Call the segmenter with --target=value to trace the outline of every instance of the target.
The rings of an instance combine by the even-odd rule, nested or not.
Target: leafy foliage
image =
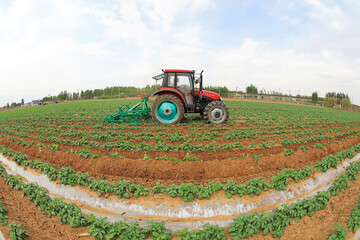
[[[326,239],[329,240],[342,240],[346,239],[347,233],[347,232],[344,226],[343,226],[339,224],[335,225],[334,227],[338,229],[334,231],[329,235],[330,236]]]
[[[3,226],[7,225],[8,216],[7,215],[7,211],[4,207],[1,201],[0,202],[0,222],[2,226],[3,224]]]
[[[9,237],[10,235],[12,239],[21,240],[25,239],[25,238],[30,235],[22,228],[21,228],[20,224],[17,224],[13,222],[9,224]]]

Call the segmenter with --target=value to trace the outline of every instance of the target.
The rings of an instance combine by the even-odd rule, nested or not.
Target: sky
[[[360,105],[360,1],[356,0],[153,0],[0,0],[0,106],[19,101],[23,98],[26,102],[52,95],[56,95],[65,90],[70,92],[114,86],[129,86],[144,87],[155,83],[152,78],[166,68],[187,69],[199,71],[204,70],[204,86],[225,86],[230,89],[245,91],[246,87],[253,83],[259,90],[280,91],[285,94],[310,96],[315,91],[323,98],[327,92],[343,92],[349,95],[353,103]]]

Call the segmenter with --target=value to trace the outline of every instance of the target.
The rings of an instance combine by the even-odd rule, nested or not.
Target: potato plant
[[[113,194],[122,199],[145,197],[151,194],[163,194],[189,202],[199,199],[211,199],[215,192],[220,192],[228,198],[247,196],[254,197],[268,190],[286,190],[290,181],[296,182],[311,178],[315,172],[327,172],[330,168],[335,168],[345,159],[353,158],[355,152],[360,152],[358,141],[360,134],[359,113],[301,106],[270,103],[237,102],[233,101],[227,102],[231,117],[227,125],[216,125],[204,124],[201,118],[188,115],[183,122],[171,127],[148,120],[144,120],[141,125],[135,124],[128,125],[108,124],[102,122],[103,118],[116,107],[132,100],[93,101],[62,104],[10,111],[0,113],[0,140],[5,146],[0,146],[0,150],[4,156],[12,158],[17,165],[36,169],[46,175],[52,181],[58,181],[62,184],[72,186],[81,185],[90,189],[103,198]],[[311,157],[313,152],[322,156],[312,161],[312,165],[285,169],[277,169],[265,178],[255,174],[239,182],[233,181],[237,176],[225,178],[219,177],[220,181],[205,180],[200,184],[191,179],[186,183],[177,178],[177,184],[154,184],[157,179],[149,186],[139,184],[129,178],[112,182],[105,180],[98,180],[99,176],[94,172],[82,172],[75,167],[54,165],[30,154],[31,150],[59,156],[65,155],[73,160],[99,163],[103,160],[116,163],[130,159],[142,163],[160,162],[172,166],[186,166],[186,164],[206,164],[216,161],[228,161],[232,163],[247,161],[254,167],[258,168],[274,155],[293,161],[296,156]],[[164,227],[163,222],[153,222],[143,229],[136,223],[117,222],[109,225],[106,219],[98,219],[92,216],[82,215],[76,207],[65,203],[60,200],[50,200],[46,192],[34,184],[23,184],[20,178],[4,174],[4,179],[13,189],[21,191],[47,216],[59,216],[60,221],[73,226],[87,226],[89,231],[96,238],[114,238],[127,239],[133,236],[139,239],[169,239],[170,233]],[[262,231],[266,234],[271,233],[273,237],[280,237],[292,220],[297,222],[305,215],[311,216],[317,211],[325,206],[329,198],[349,188],[356,178],[358,169],[352,164],[344,174],[339,176],[328,191],[295,204],[279,206],[270,213],[257,213],[234,220],[228,231],[234,238],[251,236]],[[224,239],[224,229],[206,224],[200,231],[181,230],[177,235],[178,239]],[[328,153],[333,147],[342,151]],[[355,216],[352,225],[351,229],[356,229]],[[345,149],[349,142],[355,145]]]
[[[17,224],[13,222],[9,224],[9,237],[10,235],[12,239],[21,240],[25,239],[25,238],[30,235],[19,225],[21,224]]]
[[[8,218],[7,214],[7,210],[4,207],[2,202],[0,200],[0,221],[1,225],[5,226],[6,225],[7,225]]]
[[[211,182],[207,185],[196,185],[184,183],[180,185],[171,184],[167,187],[158,183],[152,189],[148,189],[146,186],[138,185],[133,181],[128,181],[122,180],[115,183],[111,183],[106,180],[95,180],[87,173],[76,172],[70,167],[63,167],[59,170],[47,163],[42,163],[39,161],[26,160],[29,158],[20,152],[14,153],[14,161],[19,165],[28,166],[35,169],[39,169],[45,173],[52,181],[59,179],[61,184],[74,186],[77,185],[88,187],[94,191],[100,196],[106,193],[113,193],[120,198],[129,199],[132,193],[134,197],[145,196],[149,195],[149,192],[156,194],[160,193],[169,195],[174,198],[176,197],[183,198],[185,202],[193,201],[195,198],[202,199],[210,199],[212,194],[221,190],[225,192],[226,197],[230,198],[234,195],[242,196],[247,194],[251,197],[269,189],[285,190],[291,178],[296,183],[300,180],[304,180],[310,177],[315,170],[325,172],[331,167],[336,168],[338,163],[347,158],[352,158],[355,152],[360,152],[360,144],[339,152],[335,155],[331,155],[327,156],[313,166],[308,166],[301,170],[289,169],[283,169],[277,174],[271,177],[272,182],[266,182],[260,178],[250,179],[247,183],[239,185],[234,180],[229,180],[225,183]],[[16,178],[11,178],[7,180],[11,187],[16,187]],[[10,150],[0,145],[0,148],[9,152],[14,152]]]

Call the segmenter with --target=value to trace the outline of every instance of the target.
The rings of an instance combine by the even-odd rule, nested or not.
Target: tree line
[[[61,91],[58,95],[54,96],[45,96],[38,102],[42,103],[49,102],[57,102],[78,100],[97,99],[123,98],[132,97],[138,97],[142,94],[147,94],[151,95],[162,87],[158,84],[153,85],[147,85],[143,88],[139,88],[130,86],[122,87],[124,86],[117,86],[107,87],[103,89],[98,89],[90,90],[92,89],[83,90],[76,92],[69,92],[65,90]],[[203,89],[206,90],[213,91],[221,94],[222,96],[227,97],[230,92],[227,87],[210,86]],[[24,98],[22,101],[18,103],[14,102],[10,104],[9,102],[4,108],[18,107],[24,105]]]
[[[138,97],[142,94],[153,94],[162,87],[158,84],[154,85],[147,85],[143,88],[139,88],[130,86],[122,87],[124,86],[117,86],[107,87],[103,89],[96,89],[92,90],[88,89],[77,92],[69,92],[65,90],[60,92],[57,96],[47,96],[42,98],[39,102],[43,103],[47,102],[66,101],[96,99],[124,98],[131,97]],[[229,97],[231,93],[245,93],[251,95],[263,94],[272,95],[284,95],[280,92],[271,91],[267,91],[264,89],[260,90],[254,85],[252,84],[246,87],[245,92],[239,91],[234,91],[230,90],[225,86],[222,87],[218,86],[212,86],[204,87],[204,90],[212,91],[218,93],[223,97]],[[331,107],[340,106],[343,108],[347,108],[351,106],[351,102],[348,94],[340,92],[328,92],[323,100],[326,106]],[[22,99],[21,102],[17,103],[14,102],[10,104],[8,103],[4,108],[18,107],[24,105],[24,99]],[[311,97],[311,101],[316,104],[320,99],[317,92],[314,92]],[[286,94],[283,96],[287,96]]]
[[[350,98],[347,94],[340,92],[327,92],[324,99],[323,100],[325,104],[325,106],[330,107],[334,107],[338,106],[342,108],[347,109],[352,106]],[[258,90],[256,86],[252,84],[246,87],[246,93],[249,94],[257,95],[258,94]],[[317,92],[313,92],[311,97],[311,101],[316,104],[318,103],[320,99]],[[260,94],[266,94],[266,91],[261,91]],[[282,95],[281,93],[279,94],[272,94],[275,95]]]
[[[325,104],[330,107],[334,107],[337,105],[342,107],[343,108],[349,108],[351,105],[351,101],[348,95],[349,94],[347,94],[340,92],[327,92],[325,96]]]
[[[147,85],[145,88],[127,87],[116,86],[112,87],[107,87],[103,89],[98,89],[90,90],[90,89],[77,92],[70,93],[66,91],[62,91],[56,96],[44,97],[40,102],[55,101],[85,100],[88,99],[104,99],[117,98],[136,97],[143,93],[150,94],[154,92],[161,87],[158,85]]]

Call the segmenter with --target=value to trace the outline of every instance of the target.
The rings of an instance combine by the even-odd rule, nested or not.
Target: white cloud
[[[141,0],[125,1],[109,0],[97,2],[62,0],[47,1],[35,0],[14,0],[0,6],[0,32],[5,34],[0,34],[0,80],[3,86],[0,90],[0,107],[11,101],[19,101],[23,95],[29,100],[42,97],[49,94],[57,94],[62,90],[72,91],[118,85],[144,86],[153,83],[152,76],[156,74],[163,68],[183,68],[205,70],[205,85],[225,85],[232,89],[243,89],[251,83],[268,90],[296,91],[300,90],[302,94],[311,94],[314,90],[324,95],[326,91],[342,91],[354,96],[359,88],[360,42],[360,34],[357,28],[359,21],[351,21],[355,18],[334,1],[329,3],[318,0],[308,0],[304,2],[278,0],[275,13],[277,19],[294,24],[294,32],[288,33],[287,38],[294,40],[288,45],[275,47],[269,36],[258,39],[245,35],[229,44],[211,42],[209,31],[220,31],[209,26],[207,19],[221,7],[222,1],[202,0],[169,1],[165,0]],[[305,9],[305,13],[294,15],[288,9]],[[351,0],[347,0],[342,4],[354,4],[360,11],[360,4]],[[240,35],[222,31],[229,38]],[[255,6],[258,2],[252,1],[245,4]]]
[[[357,91],[360,87],[360,69],[355,69],[342,60],[331,54],[324,54],[321,57],[316,54],[306,53],[297,53],[289,49],[274,50],[264,42],[258,42],[251,39],[244,39],[243,43],[239,46],[226,51],[220,52],[213,57],[214,61],[212,71],[208,74],[209,84],[218,84],[220,81],[233,88],[245,89],[249,84],[254,84],[261,89],[264,88],[269,91],[276,91],[280,88],[282,92],[296,94],[300,89],[300,94],[304,94],[311,95],[313,91],[318,91],[320,95],[324,96],[326,92],[331,91],[345,92],[359,100],[357,96]]]
[[[328,26],[329,30],[333,30],[338,32],[342,30],[348,25],[348,21],[344,13],[339,6],[326,3],[319,0],[306,0],[305,2],[310,8],[309,13],[308,11],[309,16],[319,21],[324,25]]]

